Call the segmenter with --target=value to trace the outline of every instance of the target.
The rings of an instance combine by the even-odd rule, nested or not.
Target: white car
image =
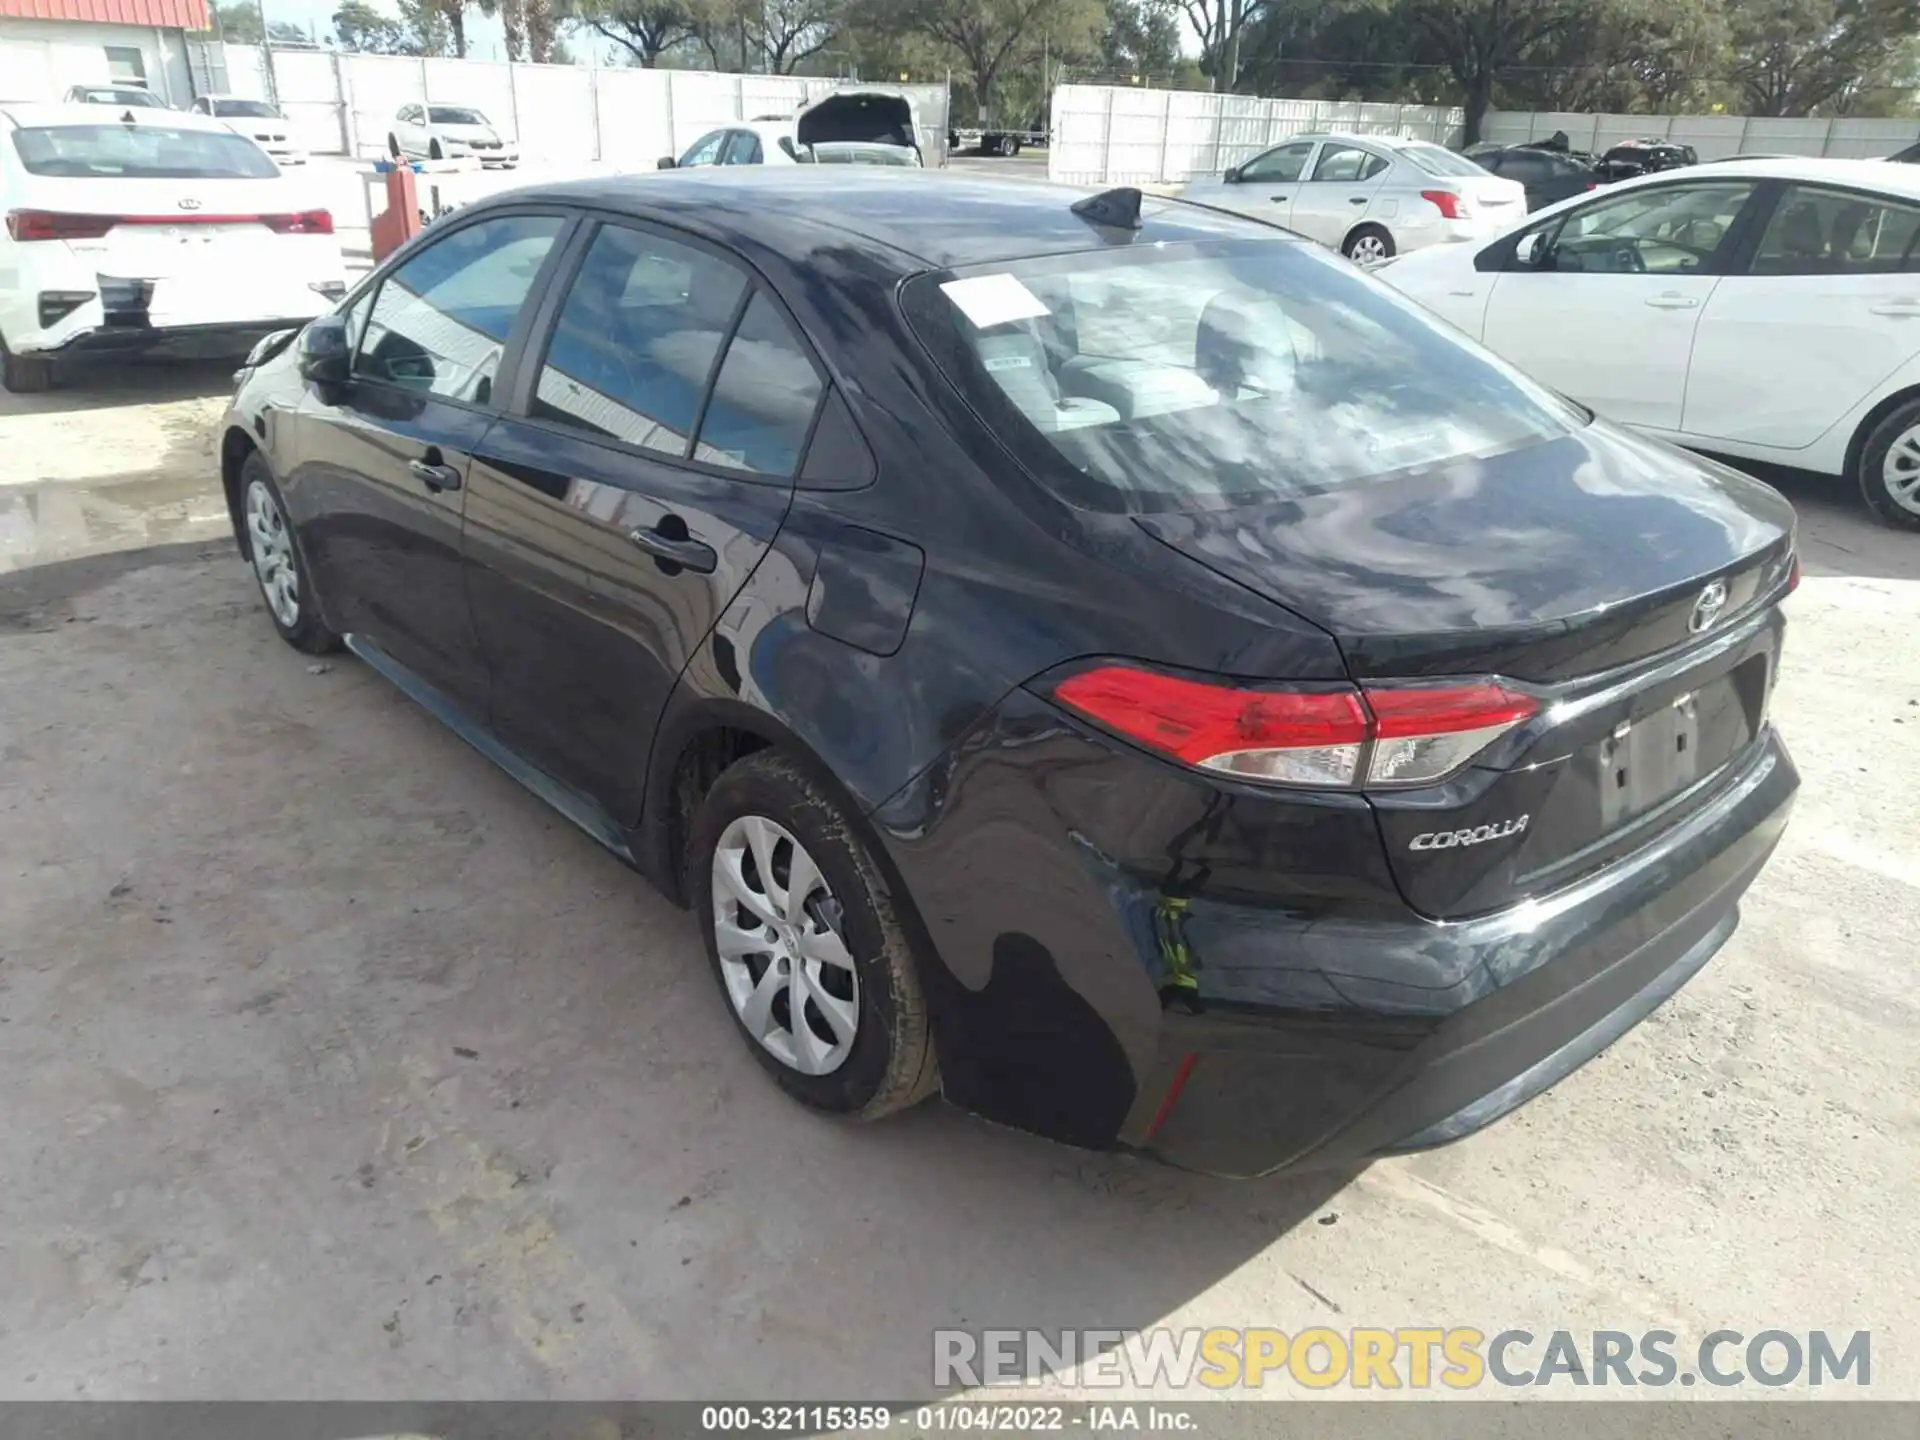
[[[1526,215],[1525,190],[1519,183],[1498,178],[1468,159],[1429,142],[1376,135],[1316,134],[1299,136],[1217,176],[1192,179],[1179,192],[1182,198],[1269,221],[1325,244],[1365,266],[1428,246],[1486,238]]]
[[[1542,381],[1610,418],[1685,446],[1847,478],[1882,519],[1920,529],[1920,170],[1874,161],[1751,158],[1642,176],[1543,210],[1485,244],[1410,255],[1378,270],[1380,277]]]
[[[346,274],[331,215],[299,181],[285,176],[259,147],[213,118],[178,112],[134,109],[115,116],[90,105],[0,106],[0,333],[0,379],[14,392],[46,390],[66,365],[89,356],[142,352],[213,356],[244,353],[259,337],[313,318],[344,293]]]
[[[290,139],[288,123],[281,111],[266,101],[226,95],[212,94],[197,97],[190,108],[191,113],[209,115],[226,123],[233,132],[250,138],[282,166],[306,164],[308,153]]]
[[[658,164],[661,169],[688,168],[717,165],[765,164],[786,165],[802,163],[800,152],[794,141],[792,121],[755,121],[737,123],[707,132],[694,141],[677,157],[662,157]]]
[[[77,85],[69,88],[65,97],[66,101],[76,104],[114,106],[122,108],[156,109],[165,110],[169,108],[159,96],[143,88],[135,86],[97,86]]]
[[[398,108],[387,139],[389,154],[394,158],[450,159],[470,157],[478,160],[483,168],[515,168],[520,158],[517,145],[504,139],[481,111],[473,107],[448,104],[409,103]]]

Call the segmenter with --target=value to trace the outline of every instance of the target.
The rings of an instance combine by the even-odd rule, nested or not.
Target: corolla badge
[[[1428,832],[1414,836],[1408,847],[1412,851],[1442,850],[1482,844],[1493,840],[1506,838],[1525,832],[1531,816],[1524,814],[1517,818],[1454,831]]]
[[[1694,604],[1688,623],[1689,632],[1697,634],[1706,631],[1717,621],[1728,600],[1728,588],[1724,581],[1716,580],[1705,587]]]

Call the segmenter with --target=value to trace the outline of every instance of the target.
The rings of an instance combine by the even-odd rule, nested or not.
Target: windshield
[[[1581,421],[1571,408],[1342,260],[1296,241],[1260,239],[1082,253],[920,277],[907,287],[911,323],[961,390],[1037,475],[1058,485],[1073,504],[1132,511],[1222,507],[1321,492],[1391,473],[1479,458],[1563,435]]]
[[[219,100],[214,103],[214,113],[220,117],[281,118],[276,109],[265,102],[254,100]]]
[[[1399,147],[1398,153],[1413,162],[1428,173],[1440,177],[1472,177],[1487,174],[1484,168],[1468,158],[1432,144],[1414,144]]]
[[[485,118],[479,111],[464,107],[434,106],[429,109],[431,123],[442,124],[484,126],[488,124]]]
[[[30,174],[54,177],[174,178],[273,178],[281,172],[253,142],[230,133],[181,129],[160,125],[103,124],[16,129],[13,143],[24,167]]]

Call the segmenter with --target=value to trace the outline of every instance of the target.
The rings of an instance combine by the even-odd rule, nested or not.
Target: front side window
[[[722,146],[726,142],[728,131],[714,131],[701,138],[683,154],[678,163],[680,168],[708,165],[716,163]]]
[[[612,225],[601,228],[572,284],[538,377],[532,412],[535,417],[598,436],[677,456],[686,455],[709,375],[746,287],[745,277],[732,266],[706,252],[645,232]]]
[[[1542,230],[1533,268],[1563,273],[1634,273],[1683,274],[1704,270],[1719,250],[1754,190],[1752,182],[1716,182],[1643,188],[1615,195],[1559,217]]]
[[[1909,272],[1917,269],[1916,245],[1920,240],[1920,207],[1844,192],[1794,185],[1783,191],[1751,264],[1754,275],[1852,275]]]
[[[476,405],[491,403],[493,378],[516,319],[565,221],[553,215],[514,215],[481,221],[451,232],[406,261],[380,284],[357,354],[354,372],[363,378]]]
[[[23,128],[13,131],[13,142],[23,168],[29,173],[47,177],[157,179],[271,179],[281,172],[255,144],[231,133],[155,125],[104,124]]]
[[[1291,183],[1299,180],[1317,142],[1308,141],[1291,144],[1266,153],[1246,163],[1239,171],[1242,180],[1260,183]]]
[[[1313,181],[1355,182],[1374,179],[1388,168],[1388,161],[1361,148],[1349,145],[1330,144],[1323,148],[1314,169]]]
[[[793,474],[823,387],[804,346],[776,305],[763,293],[755,294],[730,342],[701,426],[695,459],[781,478]]]
[[[1018,262],[911,281],[906,293],[909,318],[943,368],[1042,481],[1090,508],[1147,511],[1247,504],[1363,485],[1381,476],[1489,456],[1561,436],[1583,421],[1571,408],[1419,309],[1312,246],[1276,239],[1149,247]]]

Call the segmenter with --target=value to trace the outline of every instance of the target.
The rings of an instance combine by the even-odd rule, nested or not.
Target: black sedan
[[[423,234],[300,335],[264,343],[241,374],[219,447],[235,533],[282,637],[310,654],[343,644],[697,916],[721,996],[751,1052],[793,1097],[823,1110],[872,1119],[938,1091],[967,1110],[1080,1145],[1137,1147],[1190,1167],[1240,1175],[1445,1143],[1507,1113],[1603,1049],[1703,966],[1736,927],[1736,903],[1781,837],[1797,775],[1766,715],[1795,568],[1792,510],[1756,481],[1609,426],[1535,385],[1331,254],[1256,222],[1170,202],[912,172],[752,168],[539,186],[473,203]]]
[[[1467,152],[1468,157],[1495,175],[1518,182],[1525,187],[1528,209],[1533,211],[1596,188],[1603,182],[1590,159],[1537,145],[1479,146]]]

